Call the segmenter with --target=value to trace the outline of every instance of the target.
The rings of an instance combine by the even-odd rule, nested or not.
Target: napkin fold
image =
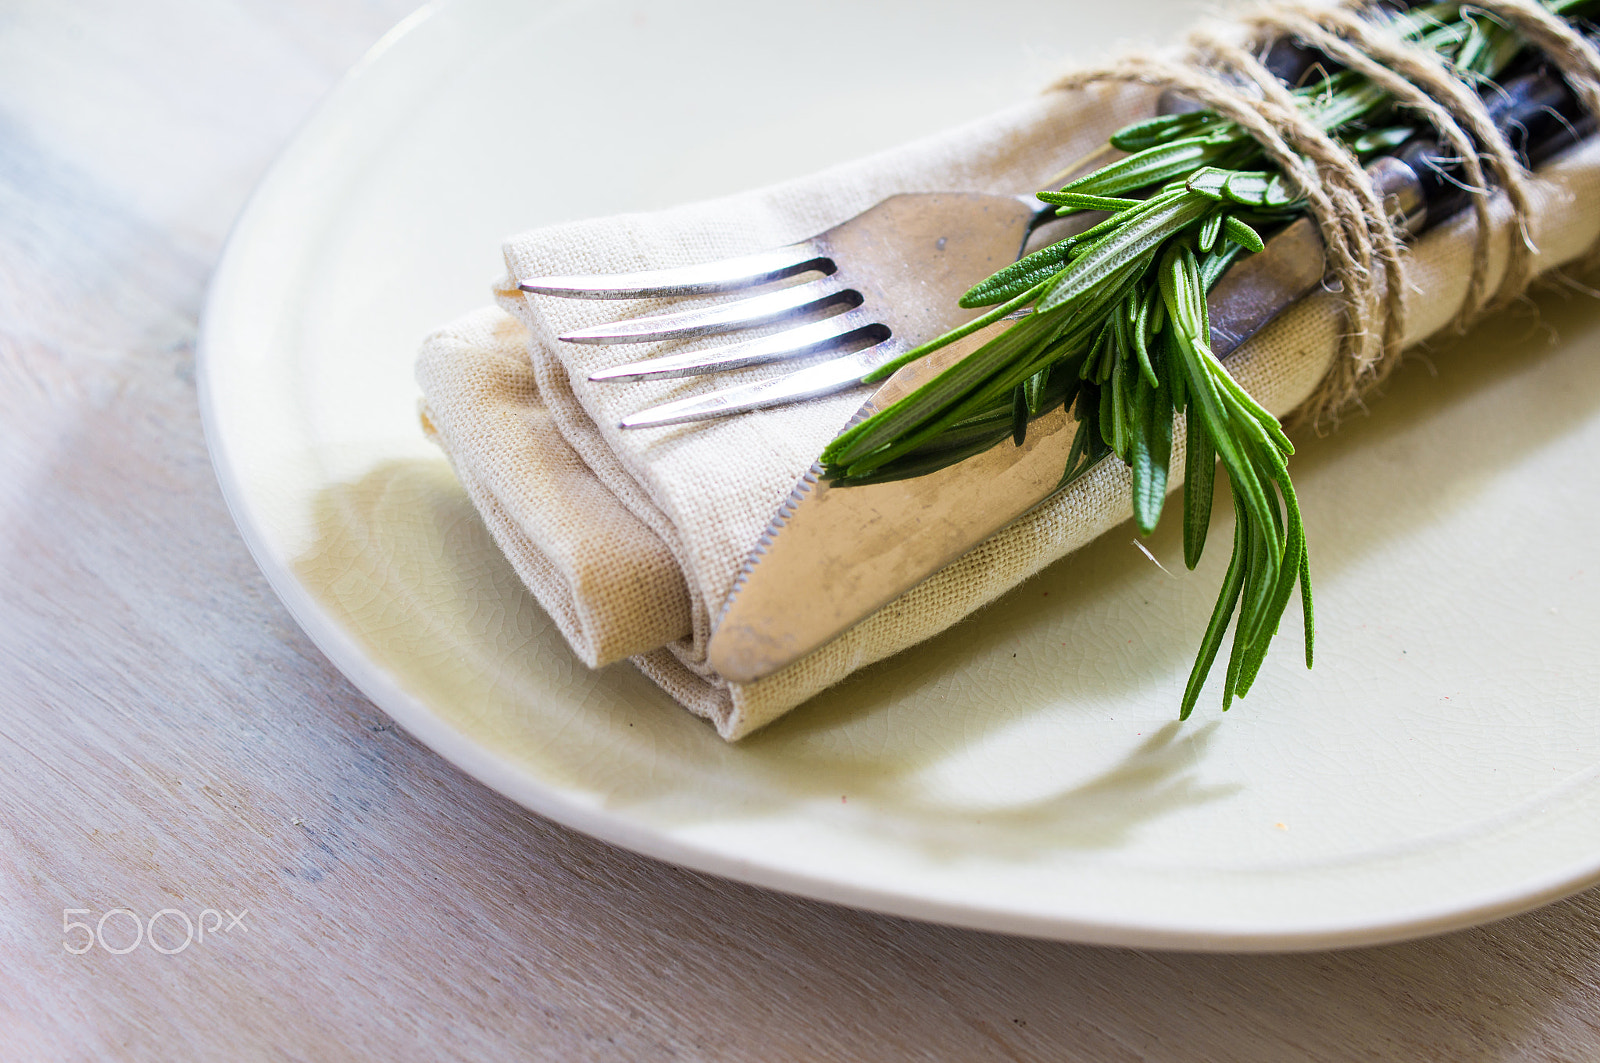
[[[515,236],[504,247],[508,275],[495,286],[496,302],[428,336],[417,359],[424,430],[441,446],[501,549],[584,663],[594,668],[628,657],[666,692],[732,740],[748,734],[856,670],[938,633],[1056,560],[1131,517],[1126,468],[1110,461],[824,647],[762,681],[730,684],[705,664],[710,626],[743,561],[794,483],[868,396],[865,390],[709,422],[627,432],[615,427],[622,417],[652,404],[789,371],[782,364],[683,380],[589,383],[593,371],[660,353],[728,341],[612,346],[565,345],[556,337],[575,328],[667,308],[671,301],[581,301],[523,294],[518,281],[541,274],[618,273],[704,262],[787,244],[827,229],[894,193],[939,191],[1028,192],[1044,188],[1120,126],[1154,112],[1154,92],[1135,86],[1099,86],[1050,94],[950,132],[774,187],[669,210],[556,225]],[[1229,371],[1272,412],[1286,415],[1309,395],[1337,355],[1342,317],[1336,296],[1318,292],[1286,313],[1228,359]],[[1580,257],[1600,236],[1600,147],[1591,142],[1541,170],[1529,223],[1541,271]],[[1408,343],[1446,327],[1465,298],[1476,228],[1469,212],[1428,234],[1407,255]],[[1498,200],[1493,277],[1503,274],[1511,231],[1508,208]]]

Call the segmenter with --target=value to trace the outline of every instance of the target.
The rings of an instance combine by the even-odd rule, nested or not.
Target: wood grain
[[[875,1060],[1587,1060],[1600,1058],[1600,892],[1470,932],[1386,948],[1272,958],[1141,953],[1019,940],[864,914],[704,877],[611,848],[540,819],[467,779],[395,727],[325,662],[270,593],[236,534],[211,473],[195,405],[193,339],[210,265],[250,187],[318,97],[407,7],[409,0],[24,3],[0,12],[0,728],[0,1056],[19,1059],[424,1058]],[[66,952],[62,910],[89,908],[91,921],[118,905],[141,912],[247,911],[242,925],[178,952]],[[128,939],[128,923],[104,929],[114,946]]]

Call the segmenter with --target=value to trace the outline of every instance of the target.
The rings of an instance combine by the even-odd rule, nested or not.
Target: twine
[[[1432,53],[1350,9],[1315,6],[1300,0],[1283,0],[1248,12],[1225,30],[1197,30],[1176,59],[1134,53],[1106,67],[1072,74],[1052,87],[1075,90],[1106,82],[1138,83],[1176,92],[1242,127],[1294,188],[1321,231],[1330,268],[1344,301],[1345,328],[1339,356],[1312,394],[1288,420],[1321,426],[1333,422],[1394,370],[1402,355],[1405,315],[1402,237],[1355,156],[1314,125],[1295,104],[1290,91],[1256,58],[1272,40],[1291,38],[1370,79],[1416,116],[1459,156],[1476,221],[1476,244],[1466,297],[1451,326],[1460,332],[1483,314],[1518,298],[1533,280],[1536,248],[1528,230],[1531,177],[1493,121],[1483,101],[1451,67]],[[1532,0],[1476,0],[1466,9],[1496,19],[1541,51],[1562,74],[1582,105],[1600,118],[1600,53],[1572,28]],[[1504,194],[1512,213],[1506,271],[1498,287],[1489,288],[1495,232],[1488,202],[1492,190]]]

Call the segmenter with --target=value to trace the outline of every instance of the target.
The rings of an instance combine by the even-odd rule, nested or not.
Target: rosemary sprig
[[[1277,420],[1240,388],[1210,349],[1206,295],[1237,256],[1262,249],[1261,229],[1277,229],[1305,212],[1259,147],[1236,125],[1206,110],[1149,118],[1113,133],[1110,144],[1130,154],[1039,198],[1064,215],[1104,211],[1105,220],[1002,269],[965,293],[963,307],[994,307],[967,325],[908,352],[873,375],[875,379],[1028,306],[1032,312],[908,395],[842,433],[822,452],[824,474],[843,486],[916,476],[942,468],[1008,439],[1022,444],[1029,420],[1057,406],[1071,409],[1079,423],[1061,483],[1065,486],[1111,453],[1131,467],[1134,517],[1142,534],[1154,531],[1165,501],[1175,415],[1185,420],[1184,556],[1189,569],[1200,561],[1209,526],[1215,469],[1219,462],[1230,484],[1236,518],[1231,561],[1185,689],[1179,719],[1190,715],[1231,623],[1236,621],[1223,692],[1223,707],[1248,693],[1297,584],[1303,604],[1306,664],[1313,663],[1312,598],[1304,524],[1286,463],[1294,449]],[[1308,118],[1363,160],[1394,149],[1418,131],[1384,90],[1351,71],[1340,69],[1291,93]],[[1490,84],[1523,50],[1523,42],[1498,21],[1455,4],[1435,4],[1390,16],[1394,30],[1451,63],[1465,79]],[[1546,6],[1561,17],[1579,13],[1597,0],[1555,0]]]

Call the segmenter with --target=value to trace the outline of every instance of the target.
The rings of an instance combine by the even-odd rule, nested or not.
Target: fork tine
[[[889,336],[888,329],[862,310],[855,310],[768,336],[734,345],[650,359],[609,368],[591,375],[589,381],[624,381],[648,378],[673,378],[729,370],[802,356],[841,346],[858,337],[868,337],[878,343]]]
[[[576,275],[535,277],[518,285],[522,291],[570,298],[609,299],[710,294],[747,288],[811,270],[833,273],[833,264],[812,239],[784,247],[745,256],[677,268],[611,275]]]
[[[828,395],[857,385],[865,375],[884,363],[904,349],[899,343],[880,342],[871,347],[772,379],[723,389],[703,395],[661,404],[624,418],[618,426],[625,429],[665,426],[703,420]]]
[[[561,336],[562,341],[603,345],[645,342],[673,338],[684,338],[723,332],[770,323],[799,315],[808,311],[844,302],[859,306],[862,301],[861,294],[830,277],[762,295],[690,310],[633,318],[583,329]]]

